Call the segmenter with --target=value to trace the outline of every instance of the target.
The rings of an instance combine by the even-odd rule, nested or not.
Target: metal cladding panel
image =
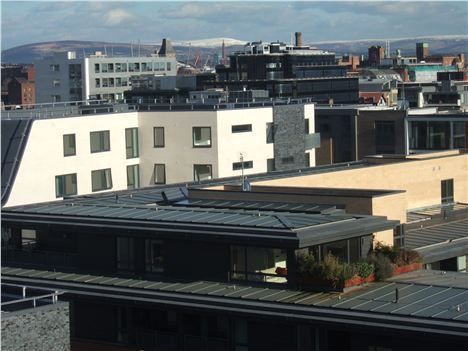
[[[303,306],[306,312],[308,307],[317,307],[360,312],[371,312],[382,318],[386,315],[401,316],[429,319],[443,323],[443,321],[453,321],[468,322],[468,289],[408,283],[390,283],[386,282],[374,283],[364,288],[342,295],[326,293],[318,293],[279,289],[200,281],[180,282],[142,281],[131,279],[112,277],[106,277],[34,270],[3,267],[3,278],[18,277],[22,279],[29,278],[36,281],[40,280],[44,281],[45,277],[69,284],[76,284],[84,288],[92,288],[101,285],[101,289],[109,289],[109,292],[127,294],[131,297],[143,291],[147,294],[154,292],[178,293],[177,297],[181,299],[185,295],[194,295],[218,297],[228,297],[238,301],[247,300],[266,303],[274,302],[288,311],[288,305],[292,308]],[[399,288],[399,298],[395,301],[395,288]]]
[[[459,221],[448,222],[433,226],[420,229],[410,230],[405,233],[405,245],[409,248],[414,249],[454,239],[468,237],[468,219],[464,219]]]

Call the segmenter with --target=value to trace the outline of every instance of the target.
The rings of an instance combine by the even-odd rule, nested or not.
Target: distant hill
[[[468,53],[468,35],[454,35],[452,36],[434,36],[409,38],[389,39],[370,39],[347,41],[333,41],[312,43],[311,45],[340,54],[367,54],[368,47],[375,45],[385,46],[386,41],[388,40],[390,44],[390,52],[394,53],[396,49],[400,49],[403,56],[404,55],[415,55],[415,46],[417,42],[425,42],[429,44],[429,50],[430,54],[449,54]]]
[[[109,55],[122,56],[131,56],[133,51],[133,56],[146,55],[159,51],[160,43],[153,45],[141,44],[119,43],[84,41],[55,41],[53,42],[46,42],[29,44],[3,50],[1,54],[2,62],[7,63],[30,63],[35,60],[50,56],[54,53],[68,51],[75,51],[78,57],[92,54],[97,51],[105,52]],[[178,60],[186,61],[189,54],[192,61],[196,55],[200,55],[201,60],[206,60],[207,56],[211,56],[215,53],[221,54],[221,48],[222,38],[218,39],[202,40],[190,42],[174,42],[173,44]],[[244,42],[227,38],[225,44],[228,52],[236,51],[240,49]]]
[[[110,55],[132,55],[132,50],[134,56],[151,54],[159,49],[160,43],[153,45],[143,44],[117,43],[90,41],[54,41],[50,42],[36,43],[19,46],[2,51],[1,58],[3,63],[30,63],[34,60],[51,55],[55,52],[76,51],[78,56],[88,55],[98,51],[106,52]],[[403,55],[415,55],[415,42],[428,42],[430,54],[453,53],[451,54],[462,53],[468,54],[468,35],[461,35],[457,36],[440,36],[409,38],[390,39],[391,53],[400,48]],[[190,53],[190,61],[194,61],[197,55],[203,63],[215,54],[221,55],[221,46],[223,39],[228,53],[240,50],[245,42],[240,40],[229,38],[213,38],[190,41],[174,41],[173,46],[176,51],[178,60],[186,62]],[[349,41],[332,41],[309,43],[313,46],[340,54],[366,54],[369,46],[378,45],[385,47],[385,39],[365,39]]]

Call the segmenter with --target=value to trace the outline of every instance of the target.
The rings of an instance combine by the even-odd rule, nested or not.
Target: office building
[[[426,59],[429,55],[429,44],[427,43],[416,43],[416,54],[417,60],[418,62],[425,61]]]
[[[372,46],[368,48],[368,65],[372,67],[376,67],[381,65],[382,61],[385,57],[385,50],[383,47],[379,46]]]
[[[43,103],[77,101],[92,99],[117,100],[123,100],[123,92],[131,89],[130,78],[142,74],[176,76],[177,70],[175,56],[171,54],[171,48],[167,49],[166,41],[161,48],[161,55],[155,54],[148,56],[138,56],[126,57],[114,56],[101,52],[85,57],[78,57],[75,52],[58,53],[53,56],[35,61],[34,65],[36,70],[36,103]]]

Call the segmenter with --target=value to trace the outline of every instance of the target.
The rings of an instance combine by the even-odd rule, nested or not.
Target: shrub
[[[396,254],[394,263],[398,266],[402,266],[414,263],[421,262],[421,257],[418,252],[401,248],[397,249],[397,253]]]
[[[376,253],[378,254],[373,254],[369,256],[369,263],[373,264],[375,271],[375,275],[377,280],[381,281],[391,277],[393,274],[393,267],[391,262],[389,258],[381,253]]]
[[[340,280],[345,280],[350,279],[357,275],[358,275],[358,270],[356,265],[354,264],[348,265],[350,264],[343,264],[342,267],[340,275]]]
[[[340,278],[342,274],[343,268],[338,258],[329,253],[327,253],[324,258],[322,263],[320,265],[319,272],[317,272],[321,278],[328,280],[336,280]]]
[[[358,261],[355,265],[357,273],[360,277],[365,278],[369,277],[373,272],[374,274],[374,268],[373,264],[363,261],[359,262]]]

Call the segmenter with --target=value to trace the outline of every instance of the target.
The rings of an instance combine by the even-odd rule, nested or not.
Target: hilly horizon
[[[64,40],[26,44],[1,51],[2,63],[29,63],[55,53],[67,51],[76,51],[78,56],[87,56],[97,51],[107,52],[107,54],[117,56],[146,55],[157,52],[161,43],[151,44],[121,43],[98,41]],[[447,54],[468,53],[468,34],[451,36],[434,36],[392,39],[367,39],[335,41],[325,41],[303,44],[334,52],[339,55],[346,54],[366,54],[369,46],[380,45],[384,47],[387,40],[390,42],[390,50],[393,54],[396,49],[400,49],[403,55],[415,55],[415,42],[428,42],[431,54]],[[197,54],[203,62],[216,53],[220,56],[223,39],[228,53],[240,50],[246,41],[230,38],[213,38],[188,41],[172,41],[178,60],[182,61],[191,60]]]

